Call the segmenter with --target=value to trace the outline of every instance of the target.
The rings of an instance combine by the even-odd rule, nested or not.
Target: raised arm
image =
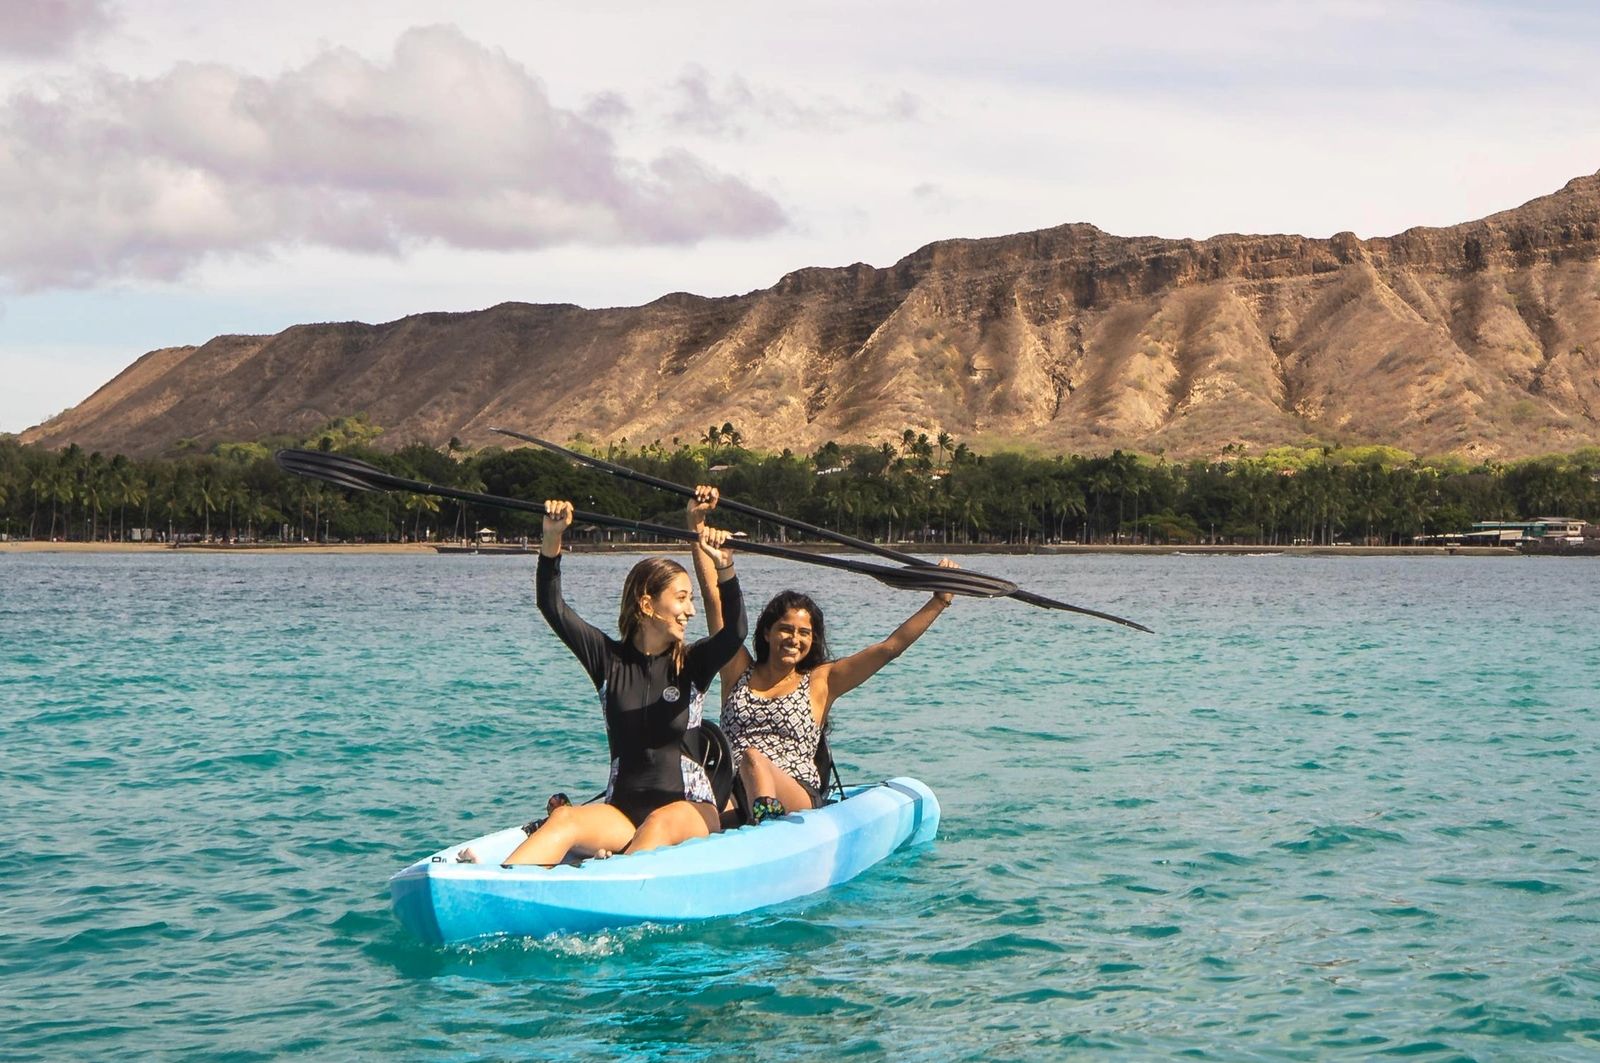
[[[718,591],[715,561],[708,552],[695,548],[693,552],[693,564],[703,601],[708,631],[712,634],[718,633],[723,627],[722,607]],[[699,532],[706,526],[706,517],[716,506],[719,500],[719,491],[715,486],[697,485],[694,498],[688,503],[686,511],[686,526],[690,531]]]
[[[535,585],[537,607],[555,633],[580,661],[598,689],[604,680],[607,640],[603,633],[576,614],[565,602],[560,582],[560,558],[563,533],[572,522],[574,509],[569,501],[547,500],[540,554],[538,559]]]
[[[724,604],[719,585],[717,562],[710,551],[701,548],[697,545],[693,552],[693,563],[704,606],[704,610],[709,634],[716,636],[725,629]],[[686,525],[689,529],[698,532],[705,528],[706,517],[719,501],[719,491],[715,486],[697,485],[694,497],[687,506]],[[750,655],[743,645],[742,633],[739,648],[720,670],[724,698],[751,663]]]
[[[836,699],[864,682],[911,646],[950,604],[953,595],[940,593],[933,595],[921,608],[905,621],[886,639],[848,656],[813,669],[813,690],[822,695],[823,715]],[[957,567],[947,559],[940,561],[941,567]]]
[[[690,650],[690,667],[701,690],[708,689],[710,680],[719,674],[741,655],[747,654],[743,646],[746,633],[746,617],[740,585],[735,571],[732,552],[726,548],[727,532],[702,525],[695,553],[708,555],[716,581],[713,591],[719,598],[725,622],[707,638],[696,643]],[[697,572],[700,558],[696,556]]]

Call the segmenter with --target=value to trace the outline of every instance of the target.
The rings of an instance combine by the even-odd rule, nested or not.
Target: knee
[[[640,825],[638,834],[655,833],[677,835],[702,822],[700,815],[688,802],[677,802],[652,811]]]
[[[771,766],[771,760],[754,747],[743,750],[742,755],[743,762],[754,767],[766,768]]]
[[[540,831],[556,830],[560,831],[568,828],[573,824],[576,814],[576,807],[569,805],[563,805],[551,810]]]

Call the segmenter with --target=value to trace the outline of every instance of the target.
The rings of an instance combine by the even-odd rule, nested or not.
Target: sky
[[[1600,166],[1600,4],[1448,0],[1124,0],[1116,4],[1020,0],[750,4],[656,0],[279,1],[249,5],[196,0],[0,0],[0,432],[18,432],[80,402],[149,350],[320,321],[382,322],[425,311],[478,309],[509,301],[626,307],[681,290],[711,296],[756,291],[805,266],[889,265],[927,243],[1088,222],[1112,234],[1202,238],[1224,232],[1388,236],[1415,225],[1451,225],[1522,204]]]

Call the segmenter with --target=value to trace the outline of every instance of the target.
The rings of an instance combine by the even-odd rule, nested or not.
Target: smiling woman
[[[721,667],[739,650],[746,630],[742,601],[731,555],[723,548],[726,532],[703,528],[695,551],[716,573],[720,600],[734,619],[730,625],[691,646],[685,643],[687,621],[695,615],[690,578],[680,564],[665,558],[649,557],[635,565],[624,582],[619,620],[620,640],[606,636],[572,611],[562,596],[559,566],[563,534],[573,521],[573,504],[564,500],[547,500],[536,582],[538,607],[557,635],[579,659],[600,695],[612,763],[604,802],[579,806],[553,802],[549,817],[504,859],[506,865],[554,865],[570,858],[639,852],[671,845],[719,830],[721,802],[694,751],[701,742],[703,697]],[[463,862],[477,862],[478,854],[469,848],[458,854]]]
[[[834,700],[865,682],[910,647],[952,602],[951,593],[936,593],[887,638],[839,660],[829,659],[823,611],[808,595],[786,590],[770,600],[756,622],[753,654],[741,645],[721,669],[722,723],[733,751],[752,823],[824,805],[826,788],[824,730]],[[724,616],[729,604],[709,562],[698,552],[694,562],[706,601],[708,629],[715,635],[724,632]],[[701,484],[687,508],[688,526],[702,529],[707,516],[720,502],[719,489]],[[940,568],[956,567],[946,558]],[[737,598],[731,608],[743,609]]]

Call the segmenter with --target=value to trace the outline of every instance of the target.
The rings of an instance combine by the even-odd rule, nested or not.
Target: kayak
[[[560,933],[583,933],[642,923],[679,923],[732,915],[814,893],[849,880],[901,848],[933,840],[941,813],[933,792],[918,780],[903,777],[851,789],[836,803],[660,849],[571,865],[500,867],[500,862],[526,837],[516,826],[452,846],[403,868],[389,879],[393,906],[399,921],[420,940],[438,946],[495,936],[543,936]],[[482,863],[457,863],[454,855],[464,844],[475,848]]]

